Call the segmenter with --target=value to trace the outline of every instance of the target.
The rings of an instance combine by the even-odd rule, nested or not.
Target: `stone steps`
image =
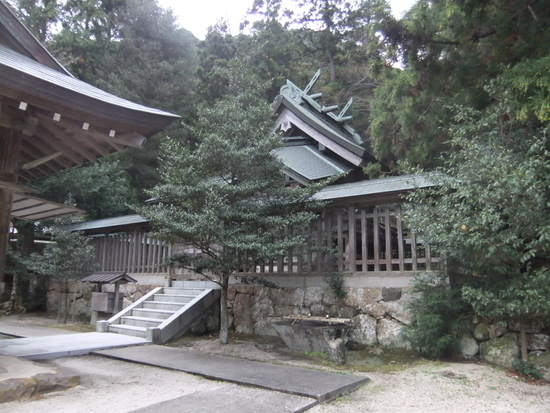
[[[200,288],[202,284],[192,281],[190,286],[184,283],[176,287],[162,287],[154,290],[107,321],[99,321],[96,328],[100,332],[109,332],[146,338],[146,339],[160,344],[180,335],[194,324],[203,312],[218,299],[220,295],[218,289],[212,290],[210,285]],[[195,306],[189,306],[190,302],[198,299]],[[169,318],[170,322],[166,323]]]

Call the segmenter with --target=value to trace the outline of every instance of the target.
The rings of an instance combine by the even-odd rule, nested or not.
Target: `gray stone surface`
[[[496,322],[491,324],[488,329],[490,339],[497,338],[498,338],[502,336],[508,332],[507,324],[508,323],[500,321],[502,322]]]
[[[80,333],[42,337],[34,337],[5,340],[0,340],[0,354],[25,358],[31,360],[45,360],[63,357],[87,354],[94,350],[106,349],[126,346],[148,344],[149,342],[141,338],[109,333]]]
[[[490,339],[489,326],[487,323],[482,322],[477,325],[474,330],[474,337],[479,341],[485,341]]]
[[[375,318],[365,314],[361,314],[353,317],[353,327],[354,327],[351,331],[350,336],[351,340],[357,343],[370,346],[374,346],[378,344],[376,330],[377,322]]]
[[[10,336],[19,338],[24,337],[36,337],[51,336],[71,334],[79,334],[71,331],[45,327],[29,324],[24,324],[15,322],[5,321],[0,321],[0,333]]]
[[[366,377],[361,377],[307,369],[263,363],[221,356],[211,355],[193,351],[154,345],[149,345],[98,351],[93,354],[149,365],[177,370],[199,375],[211,379],[224,381],[313,398],[320,402],[330,400],[355,389],[368,381]]]
[[[479,345],[476,339],[473,338],[471,334],[464,334],[461,338],[458,343],[458,348],[460,353],[463,357],[468,359],[474,357],[479,351]]]
[[[534,334],[530,335],[527,335],[528,350],[532,351],[537,350],[541,350],[546,351],[550,350],[550,336],[545,334]]]
[[[397,348],[410,348],[410,344],[404,341],[401,336],[403,325],[395,321],[386,319],[379,319],[377,326],[377,334],[378,344],[384,347]]]
[[[520,357],[520,346],[516,335],[512,333],[508,333],[502,337],[489,340],[481,344],[480,349],[480,354],[482,359],[492,364],[504,367],[512,367],[512,361]]]
[[[219,389],[198,391],[194,393],[160,403],[130,412],[131,413],[193,413],[197,412],[206,413],[255,413],[259,412],[266,413],[296,413],[305,411],[317,404],[316,400],[309,398],[281,393],[242,387],[235,392],[234,388],[230,391]]]
[[[550,381],[550,351],[542,352],[544,351],[537,351],[532,353],[531,353],[529,358],[533,363],[535,367],[539,370],[545,380]]]

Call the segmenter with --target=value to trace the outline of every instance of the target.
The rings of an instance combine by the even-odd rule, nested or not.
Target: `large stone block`
[[[288,306],[295,306],[300,307],[304,305],[304,299],[305,293],[303,289],[297,288],[283,288],[279,289],[271,289],[270,296],[272,301],[275,306],[279,305]]]
[[[491,324],[488,329],[489,337],[491,339],[501,337],[508,332],[507,322],[496,322]]]
[[[361,308],[366,305],[378,302],[382,299],[381,289],[375,288],[344,288],[347,294],[344,300],[344,305],[355,308]]]
[[[265,318],[274,316],[274,309],[273,304],[269,297],[265,295],[254,296],[251,312],[252,321],[257,322]]]
[[[479,350],[479,345],[476,339],[470,334],[464,334],[458,342],[458,349],[461,356],[467,359],[471,358],[478,354]]]
[[[350,339],[355,342],[361,344],[365,345],[374,346],[378,344],[377,335],[377,320],[373,317],[364,314],[360,314],[353,318],[353,327],[350,333]]]
[[[550,351],[537,351],[529,354],[529,359],[540,372],[546,381],[550,381]]]
[[[512,367],[512,362],[520,357],[520,346],[516,334],[512,333],[509,333],[500,338],[491,339],[481,344],[480,351],[481,358],[489,363],[503,367]]]
[[[527,335],[528,350],[532,351],[536,350],[549,351],[550,349],[550,336],[545,334],[533,334],[531,335]]]
[[[385,347],[396,348],[411,348],[410,343],[403,339],[401,334],[403,325],[395,321],[386,319],[380,319],[377,323],[377,334],[378,344]]]
[[[251,334],[253,331],[253,325],[254,323],[252,315],[252,311],[253,297],[248,294],[237,294],[234,301],[233,306],[233,314],[235,326],[237,332],[242,333]]]
[[[323,299],[324,289],[320,287],[310,287],[305,289],[304,294],[303,306],[309,307],[314,304],[318,304],[322,303]]]
[[[411,314],[406,307],[407,303],[400,301],[395,301],[393,302],[384,303],[383,306],[385,309],[385,313],[402,323],[408,325],[412,324],[413,318]]]
[[[484,322],[477,324],[474,330],[474,337],[479,341],[485,341],[490,339],[489,326],[487,323]]]

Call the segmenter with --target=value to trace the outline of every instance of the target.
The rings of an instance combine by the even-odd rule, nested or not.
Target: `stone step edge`
[[[120,320],[125,320],[127,319],[137,321],[143,321],[159,323],[160,324],[165,321],[165,320],[157,318],[153,318],[136,316],[124,316],[120,318],[122,319]]]
[[[127,325],[119,324],[112,324],[108,326],[110,327],[108,328],[112,328],[126,330],[132,330],[137,331],[146,332],[147,329],[144,327],[140,327]]]
[[[162,314],[173,314],[177,311],[167,310],[162,309],[146,308],[141,307],[139,308],[133,308],[132,311],[141,311],[152,312]],[[156,302],[159,303],[165,304],[165,302]],[[178,303],[181,304],[183,303]]]
[[[146,301],[143,303],[150,303],[166,305],[177,305],[181,307],[183,307],[189,303],[175,302],[156,301]],[[138,308],[139,309],[146,309],[148,308],[142,307]]]

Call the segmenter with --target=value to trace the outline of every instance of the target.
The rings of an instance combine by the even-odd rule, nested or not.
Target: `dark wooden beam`
[[[18,130],[0,127],[0,172],[6,173],[10,176],[16,173],[19,161],[20,153],[21,137],[22,133]],[[0,187],[0,282],[3,282],[6,259],[6,255],[9,241],[9,230],[12,204],[13,202],[13,189]],[[11,182],[15,184],[18,182]]]

